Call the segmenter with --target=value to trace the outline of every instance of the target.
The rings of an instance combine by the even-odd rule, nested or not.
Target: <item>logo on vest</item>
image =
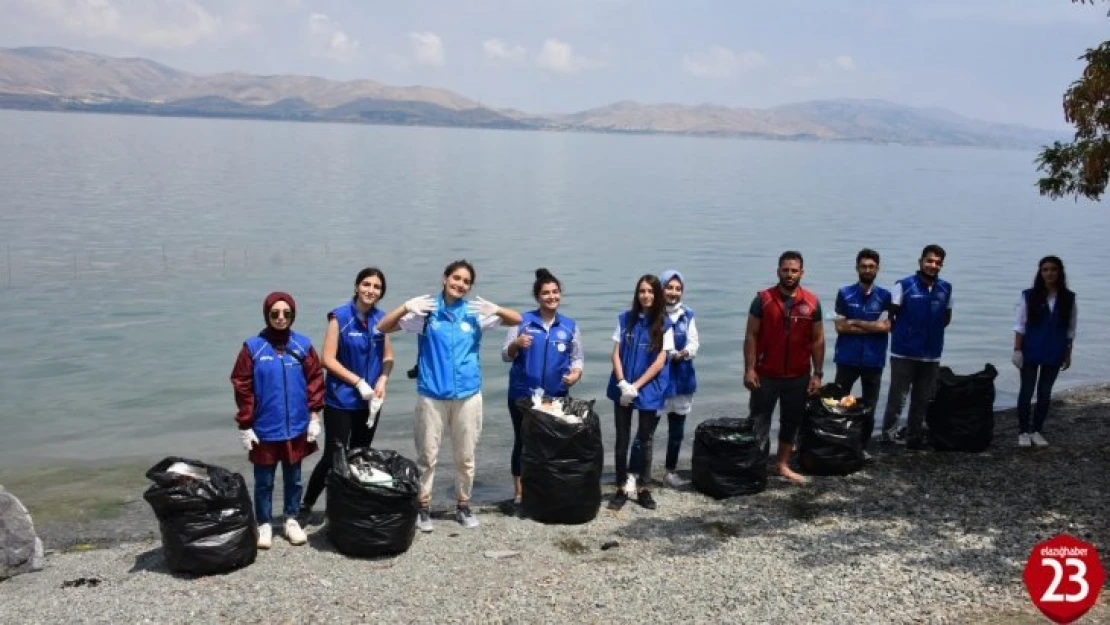
[[[567,338],[567,334],[564,330],[559,330],[556,334],[557,339],[562,340],[566,340]]]
[[[464,332],[471,332],[473,328],[469,322],[463,321],[459,326],[461,331]]]
[[[561,353],[566,351],[566,345],[563,343],[558,343],[556,346],[557,351]]]
[[[687,331],[687,323],[684,321],[680,321],[676,326],[676,330],[679,332],[683,332],[683,333]]]
[[[808,304],[799,304],[797,311],[799,316],[807,316],[811,315],[813,311],[811,309]]]
[[[263,362],[275,360],[273,356],[264,355],[259,357],[259,361]]]

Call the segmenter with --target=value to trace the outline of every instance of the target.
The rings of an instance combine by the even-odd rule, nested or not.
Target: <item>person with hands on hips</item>
[[[646,509],[657,508],[650,489],[653,438],[658,411],[664,408],[669,378],[668,354],[674,351],[674,336],[670,320],[666,314],[662,285],[656,276],[648,274],[638,279],[631,309],[619,314],[617,327],[613,335],[614,346],[611,357],[613,368],[607,389],[607,397],[613,401],[616,425],[615,459],[618,489],[608,505],[610,510],[620,510],[630,497],[636,497],[638,503]],[[640,410],[636,437],[640,444],[640,467],[629,467],[629,449],[633,410]],[[629,470],[640,470],[639,488]]]
[[[1052,388],[1059,372],[1070,368],[1072,348],[1077,322],[1076,294],[1068,288],[1064,264],[1057,256],[1046,256],[1040,260],[1032,288],[1023,291],[1019,304],[1014,329],[1014,347],[1012,362],[1020,370],[1021,380],[1018,401],[1019,434],[1018,443],[1020,447],[1047,446],[1042,430],[1050,405]],[[1031,403],[1035,387],[1037,398],[1035,410],[1031,410]]]
[[[801,254],[795,251],[786,251],[780,255],[777,272],[779,284],[757,293],[750,306],[744,343],[745,385],[750,391],[750,412],[757,434],[762,438],[768,438],[775,405],[781,401],[776,469],[781,476],[794,483],[805,483],[807,479],[789,467],[797,433],[805,413],[807,395],[815,394],[820,390],[825,349],[822,310],[817,296],[799,285],[804,274],[804,261]]]
[[[509,375],[508,406],[514,433],[514,441],[511,456],[511,470],[514,481],[514,513],[519,516],[522,512],[521,454],[522,450],[521,429],[524,415],[516,405],[518,400],[532,396],[534,389],[542,389],[545,397],[567,397],[569,387],[577,383],[582,374],[584,358],[580,333],[576,322],[558,312],[562,294],[560,281],[545,268],[536,269],[533,287],[533,297],[539,305],[538,309],[522,314],[521,325],[509,328],[502,351],[502,359],[512,364]]]
[[[325,453],[312,472],[299,515],[302,523],[307,523],[314,505],[324,489],[336,449],[369,448],[372,444],[394,359],[389,337],[379,329],[378,323],[384,313],[376,306],[386,292],[386,279],[382,271],[372,266],[359,271],[354,284],[354,295],[349,301],[329,312],[322,359],[326,372],[326,404],[324,409]]]
[[[429,295],[412,298],[382,318],[377,326],[387,334],[401,329],[418,335],[417,382],[418,398],[414,416],[414,433],[418,467],[421,473],[417,527],[424,532],[434,531],[430,508],[435,470],[442,432],[446,427],[450,432],[456,466],[456,521],[468,528],[476,528],[480,523],[469,506],[473,485],[475,465],[474,456],[482,425],[482,410],[480,349],[482,332],[500,325],[513,326],[520,324],[521,316],[516,311],[498,306],[479,297],[472,300],[465,299],[477,278],[473,266],[465,260],[457,260],[448,265],[443,273],[442,292],[436,297]]]
[[[244,342],[230,376],[238,409],[236,420],[239,426],[241,441],[254,467],[254,505],[259,531],[258,548],[268,549],[272,543],[272,498],[277,465],[281,463],[284,483],[285,534],[292,545],[303,545],[308,539],[296,518],[301,491],[301,461],[317,449],[316,441],[321,432],[320,412],[324,405],[324,378],[320,360],[308,337],[291,330],[297,308],[294,299],[285,292],[273,292],[265,300],[262,308],[267,328]]]

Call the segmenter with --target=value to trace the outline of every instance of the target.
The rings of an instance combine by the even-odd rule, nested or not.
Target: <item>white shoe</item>
[[[687,485],[689,481],[682,479],[676,472],[667,472],[664,479],[665,483],[672,488],[681,488]]]
[[[258,525],[259,535],[257,545],[258,549],[269,549],[272,545],[272,526],[268,523]]]
[[[285,521],[284,529],[285,535],[291,544],[296,546],[305,544],[307,541],[307,536],[297,521],[292,518],[290,518]]]
[[[1040,432],[1035,432],[1030,435],[1031,442],[1034,446],[1041,447],[1045,447],[1049,445],[1048,441],[1044,438]]]
[[[420,508],[418,511],[417,523],[416,524],[419,530],[424,533],[429,533],[434,531],[434,525],[430,516],[430,510],[427,508]]]
[[[629,498],[633,498],[637,497],[637,481],[634,475],[629,475],[627,478],[623,489],[625,493]]]
[[[1031,447],[1032,443],[1030,434],[1026,433],[1020,433],[1018,437],[1018,446],[1025,448]]]

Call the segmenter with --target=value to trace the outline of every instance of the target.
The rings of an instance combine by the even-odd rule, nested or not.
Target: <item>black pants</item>
[[[309,480],[302,505],[302,509],[311,509],[326,486],[327,476],[332,466],[332,459],[336,449],[345,447],[349,449],[370,447],[378,425],[377,420],[373,428],[366,427],[370,409],[347,410],[326,406],[324,410],[325,443],[320,461],[315,467]]]
[[[510,459],[511,473],[513,477],[520,477],[522,471],[521,462],[522,444],[521,433],[523,418],[523,413],[516,405],[516,399],[508,398],[508,407],[514,434],[514,440]]]
[[[866,447],[872,438],[875,422],[875,411],[881,387],[881,380],[884,368],[859,367],[842,365],[836,365],[835,383],[846,391],[850,393],[856,380],[860,379],[863,401],[869,408],[866,414],[862,435],[862,444]]]
[[[778,378],[760,377],[760,387],[751,392],[749,404],[750,414],[757,435],[763,440],[769,439],[772,415],[777,404],[781,399],[778,442],[793,445],[804,415],[807,397],[808,379],[807,375],[789,378]]]
[[[680,415],[676,413],[668,413],[668,438],[665,462],[666,471],[672,472],[676,470],[678,458],[684,436],[684,429],[687,415]],[[642,472],[642,459],[639,438],[632,440],[629,467],[630,471],[638,474]],[[657,414],[656,419],[656,429],[661,417]]]
[[[1026,364],[1021,369],[1021,381],[1018,402],[1019,433],[1028,433],[1041,432],[1050,406],[1052,388],[1061,368],[1061,365],[1048,365]],[[1033,410],[1033,422],[1030,428],[1031,402],[1035,387],[1037,397],[1036,404]]]
[[[621,406],[619,402],[614,402],[614,410],[616,425],[616,436],[615,459],[618,487],[622,487],[627,479],[629,471],[629,451],[633,408]],[[654,433],[657,422],[657,411],[651,410],[639,410],[639,417],[636,438],[640,446],[640,467],[635,468],[640,471],[640,482],[645,488],[650,484],[651,478],[652,451]]]

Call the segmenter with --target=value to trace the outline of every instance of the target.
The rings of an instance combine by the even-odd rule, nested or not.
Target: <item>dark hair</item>
[[[857,266],[862,260],[867,259],[873,260],[876,264],[880,264],[880,254],[875,250],[868,248],[863,248],[858,253],[856,259]]]
[[[1057,284],[1057,301],[1056,306],[1060,326],[1069,326],[1074,302],[1074,293],[1068,289],[1065,268],[1063,262],[1059,257],[1051,255],[1043,258],[1038,262],[1037,269],[1027,303],[1027,317],[1028,325],[1035,325],[1039,323],[1048,297],[1047,287],[1040,271],[1043,265],[1047,263],[1055,264],[1059,270],[1059,276]]]
[[[946,251],[940,246],[936,244],[928,244],[923,249],[920,258],[923,260],[927,255],[932,254],[936,255],[942,260],[944,260],[946,256]]]
[[[630,323],[635,323],[642,312],[648,317],[650,324],[650,333],[651,341],[650,348],[653,353],[662,350],[664,332],[663,327],[665,312],[665,304],[663,298],[663,289],[658,277],[651,274],[646,274],[637,279],[633,300]],[[638,296],[640,285],[646,281],[651,287],[654,295],[653,304],[649,310],[645,310],[641,307]]]
[[[793,250],[788,250],[781,254],[778,261],[778,265],[781,267],[784,261],[791,260],[796,260],[799,262],[800,266],[804,268],[804,260],[801,253]]]
[[[444,270],[443,275],[445,278],[451,275],[455,271],[460,268],[466,268],[469,272],[471,276],[471,284],[476,283],[476,273],[474,268],[466,259],[459,259],[449,264]]]
[[[535,281],[533,285],[533,297],[538,300],[542,288],[545,284],[554,283],[561,291],[562,287],[560,282],[547,268],[540,268],[535,271]]]
[[[387,287],[385,274],[381,270],[375,267],[366,267],[357,274],[354,284],[357,290],[358,285],[363,281],[369,277],[378,277],[380,280],[382,285],[381,292],[381,297],[385,296]]]

